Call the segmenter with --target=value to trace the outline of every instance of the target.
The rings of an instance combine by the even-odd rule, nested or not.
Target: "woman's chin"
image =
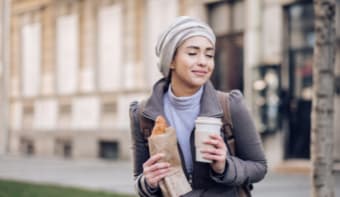
[[[196,78],[192,79],[192,85],[195,86],[199,87],[205,84],[208,80],[204,78]]]

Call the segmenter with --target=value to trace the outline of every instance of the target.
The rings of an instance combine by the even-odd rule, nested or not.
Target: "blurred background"
[[[0,121],[0,151],[2,155],[21,156],[32,156],[41,158],[100,159],[119,161],[131,161],[128,109],[130,101],[143,99],[150,93],[153,83],[161,77],[156,65],[155,44],[160,33],[177,15],[190,15],[206,21],[213,29],[217,36],[216,63],[212,81],[218,89],[226,91],[239,88],[243,93],[247,104],[255,119],[257,129],[262,138],[270,169],[277,170],[289,167],[306,172],[310,171],[310,121],[313,79],[314,13],[312,0],[95,0],[2,0],[0,4],[1,13],[0,40],[0,106],[2,111]],[[336,20],[337,36],[336,68],[335,75],[340,76],[340,0],[337,0]],[[335,133],[334,160],[340,163],[340,121],[335,121]],[[340,89],[335,97],[335,120],[340,120]]]

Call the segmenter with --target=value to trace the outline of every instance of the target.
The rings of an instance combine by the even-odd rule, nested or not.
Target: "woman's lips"
[[[192,72],[196,75],[201,76],[205,76],[208,72],[203,70],[193,70]]]

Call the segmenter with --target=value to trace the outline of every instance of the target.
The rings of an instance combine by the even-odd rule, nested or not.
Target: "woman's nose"
[[[206,66],[208,61],[206,56],[204,55],[200,55],[198,59],[198,62],[199,66]]]

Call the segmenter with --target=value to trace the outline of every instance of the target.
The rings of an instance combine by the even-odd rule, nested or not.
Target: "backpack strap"
[[[138,108],[139,122],[140,128],[143,133],[144,139],[145,137],[146,141],[151,134],[152,129],[154,124],[154,121],[151,120],[144,117],[143,113],[146,102],[147,101],[143,100],[139,103]]]
[[[221,106],[222,106],[223,111],[224,115],[222,120],[223,122],[222,130],[224,134],[226,142],[227,142],[228,149],[230,150],[231,155],[235,155],[235,141],[233,133],[233,126],[230,113],[229,100],[229,93],[221,92],[222,91],[217,91],[217,96]]]
[[[235,156],[236,152],[235,147],[235,139],[233,133],[233,127],[230,112],[229,97],[229,93],[221,92],[222,91],[217,91],[217,93],[218,99],[222,107],[224,115],[222,121],[223,119],[223,124],[222,131],[224,132],[226,143],[231,155]],[[238,187],[238,190],[239,196],[246,197],[251,197],[250,189],[251,191],[254,185],[250,184],[242,184],[244,185]]]

